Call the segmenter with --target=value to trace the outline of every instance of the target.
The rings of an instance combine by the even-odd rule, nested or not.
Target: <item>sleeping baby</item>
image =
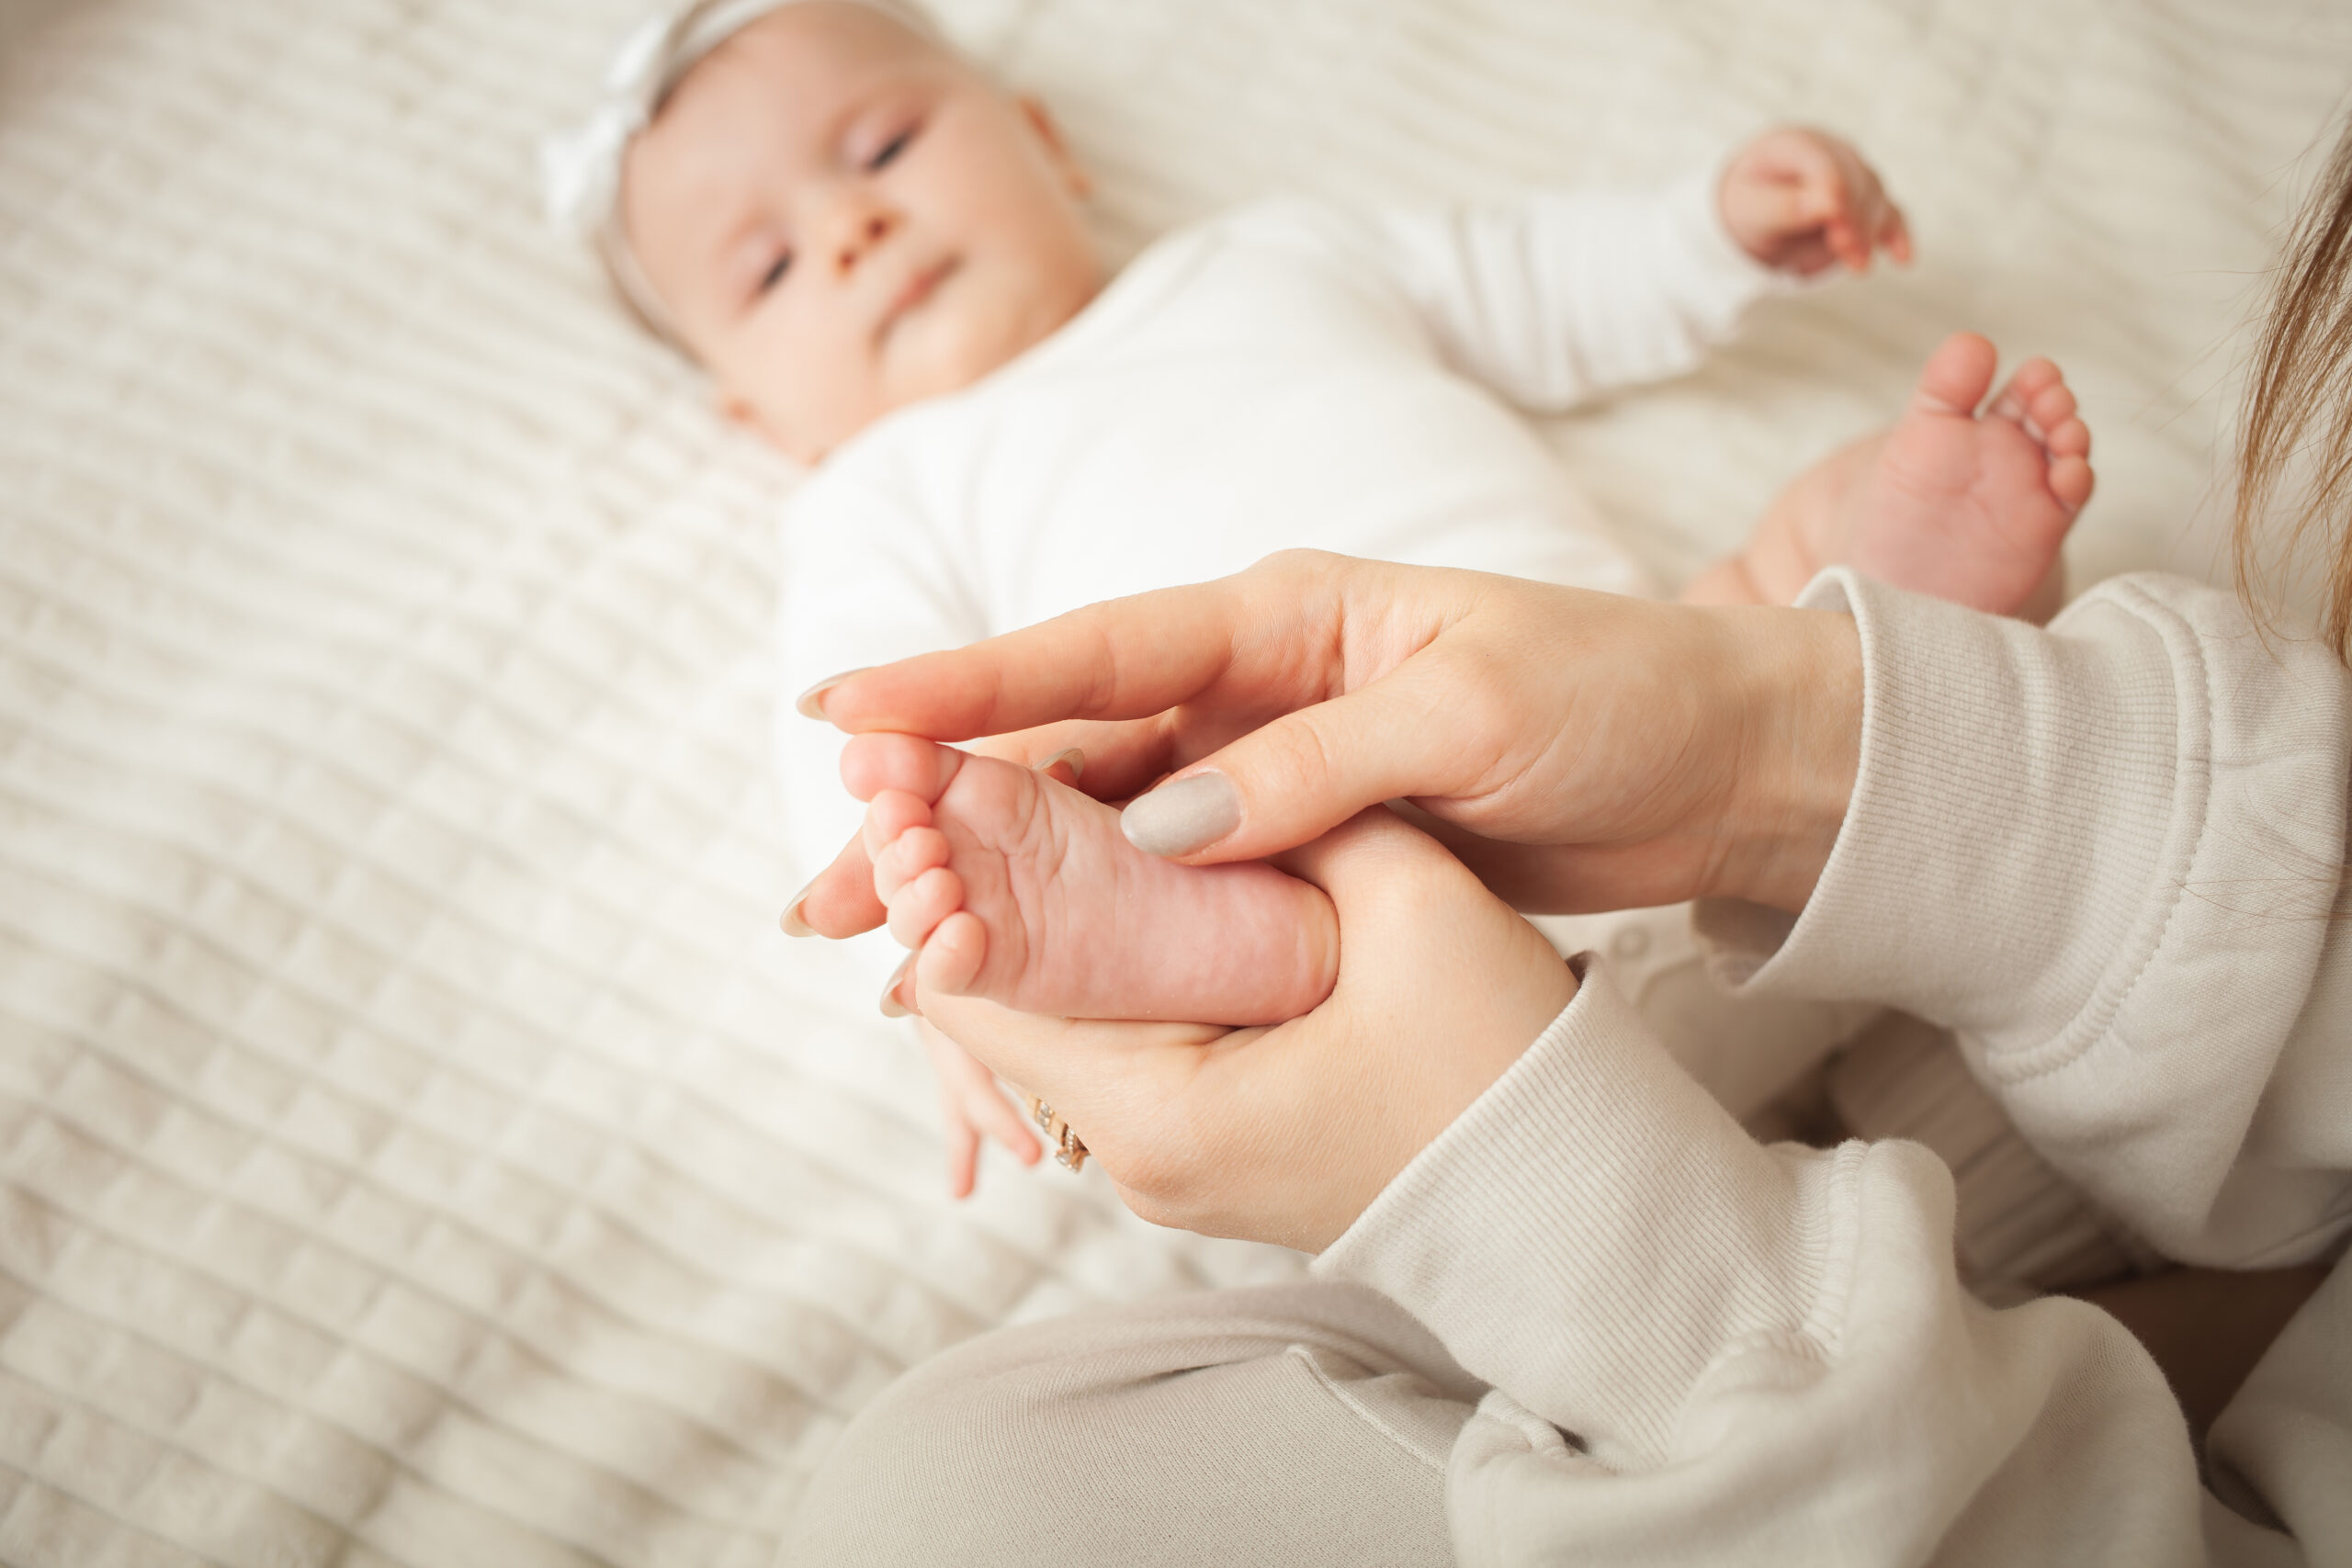
[[[593,237],[630,307],[710,372],[726,412],[811,470],[787,503],[781,662],[813,715],[827,673],[971,641],[1108,597],[1229,573],[1290,546],[1633,592],[1650,585],[1517,409],[1555,410],[1691,369],[1757,298],[1910,246],[1900,215],[1850,147],[1812,130],[1770,131],[1713,168],[1654,192],[1548,193],[1500,207],[1364,211],[1295,198],[1253,205],[1167,236],[1114,274],[1088,230],[1086,177],[1041,104],[1001,92],[899,0],[718,0],[650,22],[616,62],[610,104],[549,160],[555,199]],[[792,847],[811,874],[864,828],[899,936],[924,944],[925,981],[1057,1014],[1263,1023],[1305,1011],[1329,988],[1336,940],[1321,894],[1262,865],[1201,873],[1148,857],[1119,838],[1116,815],[1051,776],[907,742],[873,820],[841,789],[842,736],[786,715],[776,737]],[[2086,436],[2056,369],[2030,361],[1991,404],[1992,346],[1963,336],[1939,349],[1904,422],[1833,459],[1783,495],[1744,551],[1694,584],[1692,598],[1784,602],[1832,559],[1996,610],[2018,609],[2053,575],[2059,541],[2090,488]],[[986,1070],[927,1031],[948,1114],[954,1186],[967,1190],[977,1132],[1026,1141]],[[1119,887],[1164,899],[1150,921],[1112,916]],[[1044,825],[1055,864],[1004,850]],[[1038,897],[1054,876],[1096,895]]]

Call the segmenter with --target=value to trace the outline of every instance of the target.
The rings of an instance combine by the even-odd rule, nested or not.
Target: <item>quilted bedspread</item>
[[[583,106],[630,0],[79,0],[8,28],[0,70],[0,1561],[11,1564],[761,1564],[825,1448],[862,1403],[909,1364],[974,1332],[1097,1301],[1295,1274],[1291,1254],[1158,1232],[1125,1215],[1100,1179],[992,1165],[974,1202],[945,1200],[924,1069],[840,953],[778,938],[780,809],[765,776],[775,504],[793,475],[714,416],[698,378],[621,320],[588,260],[539,224],[533,143]],[[1120,248],[1237,197],[1297,187],[1363,200],[1504,195],[1534,182],[1664,178],[1776,118],[1826,122],[1865,144],[1912,210],[1918,266],[1773,305],[1704,373],[1555,423],[1565,457],[1669,580],[1731,544],[1781,479],[1898,406],[1910,366],[1954,325],[2066,364],[2098,435],[2102,486],[2073,550],[2078,580],[2144,565],[2212,573],[2240,326],[2265,254],[2352,74],[2352,11],[2335,0],[957,0],[942,13],[975,53],[1054,106],[1099,180],[1105,240]]]

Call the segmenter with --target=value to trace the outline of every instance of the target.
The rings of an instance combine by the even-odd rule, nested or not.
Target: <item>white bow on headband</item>
[[[618,196],[621,163],[628,143],[644,128],[685,72],[725,39],[762,16],[795,0],[673,0],[628,32],[606,72],[601,102],[585,120],[571,131],[549,135],[540,143],[539,159],[546,210],[550,222],[579,238],[594,237],[611,222]],[[931,37],[937,35],[930,21],[907,0],[858,0]]]

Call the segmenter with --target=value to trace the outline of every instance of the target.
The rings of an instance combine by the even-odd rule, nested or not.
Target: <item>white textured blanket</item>
[[[944,1200],[923,1071],[834,954],[776,937],[775,806],[764,779],[773,507],[787,474],[710,416],[697,381],[609,309],[590,264],[537,226],[532,143],[577,110],[631,7],[623,0],[80,0],[39,28],[1,27],[0,97],[0,1562],[23,1563],[758,1564],[831,1436],[897,1371],[968,1333],[1088,1301],[1286,1274],[1288,1255],[1159,1234],[1123,1216],[1100,1183],[995,1166],[971,1205]],[[2079,534],[2078,569],[2212,565],[2214,443],[2245,288],[2295,186],[2292,165],[2352,78],[2352,16],[2336,0],[2173,6],[2098,0],[1706,0],[1636,10],[1592,0],[965,0],[943,9],[972,47],[1053,102],[1102,178],[1104,227],[1123,243],[1238,197],[1287,186],[1371,198],[1509,191],[1531,181],[1660,176],[1775,117],[1815,118],[1857,135],[1910,204],[1926,257],[1917,271],[1771,308],[1742,347],[1698,378],[1559,424],[1572,461],[1669,578],[1729,543],[1782,477],[1896,405],[1909,367],[1946,327],[1969,324],[2068,364],[2099,435],[2103,491]]]

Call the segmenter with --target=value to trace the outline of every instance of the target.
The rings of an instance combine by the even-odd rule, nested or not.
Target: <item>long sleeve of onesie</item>
[[[1994,1312],[1964,1293],[1953,1271],[1950,1174],[1917,1145],[1758,1146],[1679,1073],[1595,962],[1577,998],[1512,1069],[1405,1171],[1317,1266],[1394,1295],[1492,1388],[1450,1456],[1447,1508],[1463,1562],[2347,1562],[2352,1551],[2352,1270],[2339,1266],[2258,1366],[2210,1435],[2205,1491],[2183,1421],[2158,1369],[2114,1319],[2064,1298]],[[2260,637],[2229,598],[2176,580],[2124,579],[2093,592],[2044,633],[1830,574],[1807,602],[1855,615],[1864,647],[1866,710],[1860,773],[1843,831],[1814,899],[1793,923],[1733,907],[1707,916],[1724,958],[1758,991],[1870,998],[1954,1025],[1987,1081],[2045,1154],[2175,1256],[2246,1263],[2338,1257],[2352,1219],[2352,923],[2337,918],[2352,761],[2352,678],[2323,649]]]
[[[1746,254],[1721,226],[1713,171],[1655,192],[1558,192],[1492,206],[1382,212],[1373,217],[1368,251],[1417,306],[1452,365],[1530,410],[1558,411],[1606,392],[1687,373],[1731,334],[1746,307],[1761,296],[1799,287]]]

